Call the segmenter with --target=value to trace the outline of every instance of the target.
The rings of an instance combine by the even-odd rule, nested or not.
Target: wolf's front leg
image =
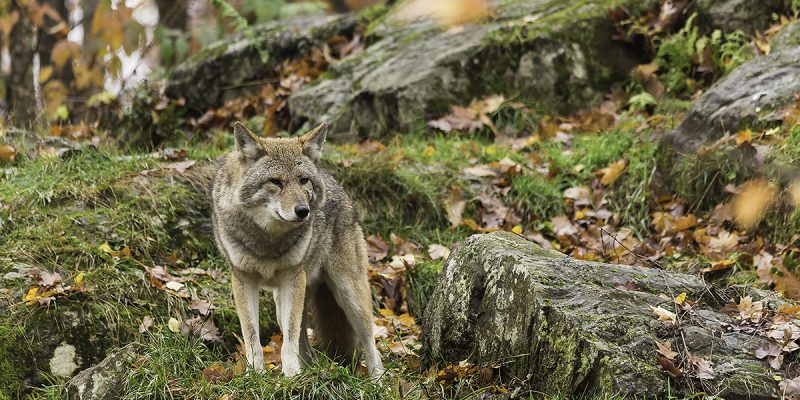
[[[283,341],[281,352],[282,370],[285,376],[294,376],[301,372],[300,340],[300,336],[305,334],[302,328],[302,322],[304,314],[304,305],[306,286],[306,274],[301,268],[299,271],[287,274],[283,279],[275,292],[276,308],[279,314],[278,319],[283,335]]]
[[[238,316],[242,331],[242,337],[244,341],[246,359],[248,367],[260,372],[265,371],[265,366],[259,334],[259,289],[258,280],[234,269],[231,276],[233,294],[236,311]]]

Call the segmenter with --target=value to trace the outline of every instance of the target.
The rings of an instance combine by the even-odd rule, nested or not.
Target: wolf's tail
[[[357,337],[354,330],[349,322],[345,313],[338,304],[329,288],[323,281],[308,290],[309,310],[311,314],[311,321],[314,332],[314,346],[332,359],[348,364],[358,359],[357,347],[358,349]]]

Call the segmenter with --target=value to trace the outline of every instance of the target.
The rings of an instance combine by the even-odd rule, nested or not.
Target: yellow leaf
[[[743,186],[742,189],[733,200],[732,204],[735,219],[741,226],[748,229],[754,227],[760,221],[767,209],[772,203],[776,196],[776,189],[766,181],[762,179],[757,179],[746,182]]]
[[[45,101],[45,108],[48,113],[51,114],[57,111],[58,107],[62,105],[68,94],[68,91],[65,85],[59,80],[51,80],[45,84],[42,90],[42,94]]]
[[[412,327],[416,324],[415,320],[412,316],[407,313],[403,313],[398,317],[398,321],[403,325],[408,327]]]
[[[614,183],[622,174],[626,166],[626,161],[623,159],[621,159],[600,170],[601,175],[602,173],[601,182],[603,185],[608,186]]]
[[[395,317],[396,315],[392,310],[384,308],[380,308],[382,309],[379,309],[379,313],[385,317]]]
[[[100,250],[106,253],[112,253],[113,251],[108,242],[106,242],[99,246],[99,248]]]
[[[512,232],[518,234],[522,234],[523,230],[523,228],[519,225],[517,225],[512,228]]]
[[[676,304],[682,305],[685,300],[687,296],[687,294],[686,292],[682,292],[682,293],[675,297],[674,300]]]
[[[38,295],[39,286],[36,287],[31,287],[25,295],[24,295],[22,300],[27,303],[34,301],[42,297]]]
[[[736,142],[739,146],[740,145],[747,142],[751,142],[753,138],[753,134],[752,130],[748,128],[749,129],[742,130],[737,133]]]
[[[175,333],[179,333],[180,331],[180,323],[177,319],[173,318],[170,318],[167,325],[169,330]]]
[[[85,273],[84,272],[80,272],[74,279],[75,284],[77,285],[81,285],[84,279],[85,275]]]
[[[52,75],[53,71],[53,67],[48,65],[48,66],[43,67],[40,71],[39,76],[39,83],[42,84],[48,81]]]
[[[80,54],[80,45],[65,39],[62,39],[55,44],[52,51],[51,56],[52,61],[56,68],[62,69],[69,59],[78,57]]]
[[[427,157],[432,157],[435,153],[435,148],[432,146],[427,146],[424,151],[423,154]]]

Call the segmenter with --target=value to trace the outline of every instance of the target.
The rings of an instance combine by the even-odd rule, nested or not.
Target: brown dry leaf
[[[218,308],[206,300],[192,300],[189,305],[189,309],[193,310],[203,316],[208,316],[213,309]]]
[[[800,376],[790,379],[785,379],[780,382],[779,386],[781,393],[781,398],[789,400],[800,400]]]
[[[495,169],[487,165],[479,165],[477,166],[464,168],[462,171],[467,177],[474,178],[486,178],[490,177],[494,178],[498,176],[498,171]]]
[[[499,229],[504,223],[509,211],[509,207],[508,209],[498,197],[490,197],[482,193],[478,198],[482,206],[480,214],[481,227],[488,229]]]
[[[143,333],[147,332],[150,327],[152,327],[154,322],[151,316],[147,315],[145,316],[144,316],[142,321],[139,327],[139,333]]]
[[[52,50],[51,56],[53,63],[58,70],[62,69],[69,59],[80,57],[81,51],[81,45],[63,38],[55,44]]]
[[[749,320],[753,322],[758,322],[762,318],[763,314],[763,304],[761,301],[753,302],[751,296],[746,296],[741,298],[737,306],[739,313],[739,317],[745,320]]]
[[[673,324],[677,323],[676,314],[660,307],[656,307],[650,306],[651,310],[657,315],[660,321],[669,322]]]
[[[457,186],[452,186],[447,196],[444,201],[444,206],[447,216],[447,218],[451,225],[451,227],[458,227],[462,221],[462,216],[466,206],[463,190]]]
[[[371,263],[375,263],[379,261],[384,259],[388,254],[388,244],[383,240],[379,234],[377,235],[370,235],[366,240],[367,244],[367,248],[368,258]]]
[[[716,377],[713,367],[713,365],[711,361],[705,358],[697,356],[690,355],[687,351],[687,361],[693,366],[694,372],[695,377],[702,379],[715,379]]]
[[[718,236],[710,238],[708,243],[708,247],[713,250],[717,252],[724,253],[733,249],[738,245],[739,236],[735,232],[731,232],[723,230],[719,232]]]
[[[216,384],[225,383],[229,381],[233,378],[233,374],[226,370],[225,366],[220,362],[215,362],[215,363],[204,369],[202,374],[204,379],[212,384]]]
[[[671,360],[659,353],[656,354],[656,359],[659,364],[671,377],[675,378],[679,378],[683,376],[682,370],[677,367]]]
[[[671,341],[661,342],[656,340],[657,352],[665,357],[670,360],[674,360],[678,353],[671,349],[672,344]]]
[[[658,19],[655,25],[655,30],[658,32],[663,32],[674,28],[690,4],[690,0],[666,0],[661,2],[661,6]]]
[[[10,162],[8,163],[14,162],[16,155],[16,149],[12,146],[8,144],[0,144],[0,161],[5,162]]]
[[[264,355],[265,363],[275,365],[280,364],[281,360],[282,335],[273,335],[269,343],[265,346],[262,349]]]
[[[738,223],[745,228],[749,229],[755,227],[775,198],[777,191],[773,185],[762,179],[754,179],[743,184],[740,191],[733,199],[732,204],[735,218]]]
[[[215,342],[222,341],[219,335],[219,331],[212,319],[204,319],[201,317],[196,317],[183,321],[180,327],[180,334],[183,336],[188,336],[197,335],[203,340]]]
[[[600,170],[599,173],[601,176],[601,183],[606,186],[608,186],[612,184],[621,176],[624,171],[626,166],[626,161],[623,159],[621,159]]]

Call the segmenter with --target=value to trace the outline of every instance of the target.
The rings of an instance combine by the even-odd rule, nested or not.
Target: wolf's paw
[[[285,377],[292,377],[297,375],[301,372],[301,368],[299,360],[284,360],[282,364],[282,371]]]

